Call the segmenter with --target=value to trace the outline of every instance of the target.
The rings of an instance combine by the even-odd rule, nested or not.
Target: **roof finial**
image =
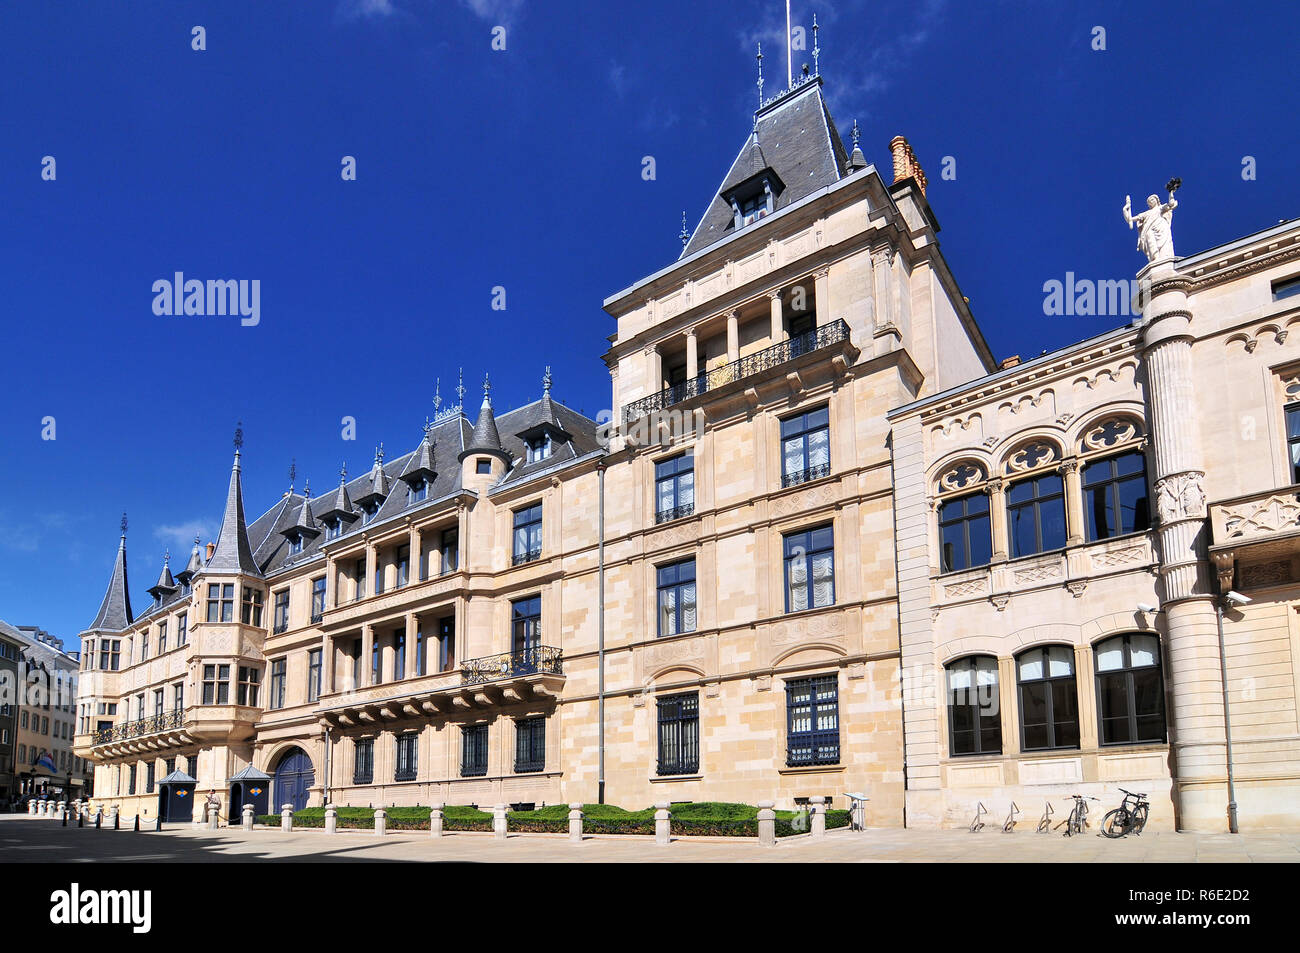
[[[491,386],[489,376],[489,374],[485,373],[485,377],[483,385],[484,397],[484,405],[490,407],[490,394]]]
[[[549,397],[552,384],[551,368],[548,364],[545,368],[545,372],[543,378],[543,387],[545,396]]]
[[[310,500],[311,495],[310,492],[310,481],[309,479],[305,481],[304,496],[304,503]],[[196,545],[198,542],[198,537],[196,537]]]
[[[759,110],[763,104],[763,89],[764,81],[762,71],[762,65],[763,55],[761,49],[761,41],[757,45],[757,57],[758,77],[757,81]],[[757,117],[755,120],[755,126],[757,126]]]
[[[238,455],[244,443],[242,427],[242,421],[238,421],[234,436],[234,445],[237,455]]]
[[[290,480],[290,494],[292,494],[296,480],[296,458],[292,458],[290,467],[288,471],[288,475]]]
[[[340,471],[341,485],[346,482],[347,472],[347,468],[346,461],[343,461]]]
[[[458,371],[458,384],[456,391],[459,403],[463,406],[463,398],[466,390],[463,384],[463,366]]]
[[[125,510],[122,515],[120,523],[121,535],[124,540],[126,536],[128,525],[127,515]]]
[[[381,442],[376,449],[375,454],[375,464],[382,466],[384,458],[383,442]]]
[[[433,403],[435,408],[435,417],[440,409],[442,400],[440,394],[440,378],[437,378],[435,385],[435,395],[433,399]]]
[[[423,426],[423,430],[426,442],[430,439],[434,424],[427,415]]]
[[[682,226],[680,234],[678,236],[682,244],[683,248],[685,248],[689,242],[690,235],[687,229],[686,215],[686,211],[682,210]]]
[[[857,120],[855,119],[851,134],[854,149],[858,149],[859,145],[860,132]]]
[[[165,569],[169,564],[170,556],[169,547],[165,549],[164,558],[164,563]]]
[[[814,12],[813,21],[813,33],[814,45],[812,53],[813,57],[813,71],[814,75],[819,75],[819,62],[818,29],[819,29],[816,16]]]

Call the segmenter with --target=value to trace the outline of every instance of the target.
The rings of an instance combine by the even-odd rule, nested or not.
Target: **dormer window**
[[[374,504],[363,506],[362,509],[363,516],[362,517],[363,524],[371,521],[377,514],[380,507],[380,503],[374,503]]]
[[[552,446],[551,435],[547,433],[528,441],[527,450],[527,462],[531,463],[543,460],[549,457],[552,452]]]
[[[342,535],[343,523],[342,518],[336,518],[326,522],[326,535],[327,539],[333,539]]]
[[[294,555],[302,552],[304,544],[303,540],[301,536],[294,536],[289,541],[289,554]]]
[[[757,194],[738,203],[738,212],[740,220],[740,227],[748,225],[772,212],[771,202],[772,196],[770,189],[766,189],[761,193]]]
[[[417,479],[410,483],[408,489],[408,503],[415,503],[427,499],[428,489],[428,481],[421,479]]]

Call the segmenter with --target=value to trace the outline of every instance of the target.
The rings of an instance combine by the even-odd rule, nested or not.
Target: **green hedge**
[[[680,836],[718,836],[757,837],[757,807],[750,805],[725,802],[697,802],[672,805],[672,832]],[[613,805],[587,804],[583,806],[585,834],[655,834],[654,808],[631,811]],[[568,833],[569,806],[556,803],[530,811],[513,811],[508,813],[508,829],[513,832],[536,833]],[[492,831],[492,813],[469,806],[448,805],[443,810],[444,831]],[[410,806],[385,808],[388,830],[429,830],[430,807]],[[338,807],[337,826],[342,829],[374,830],[374,808]],[[801,812],[776,811],[776,831],[778,838],[807,832],[809,821]],[[325,808],[315,807],[301,810],[293,815],[295,828],[324,828]],[[828,810],[825,824],[828,830],[848,826],[850,819],[848,810]],[[258,824],[277,827],[282,823],[279,815],[261,815],[256,818]]]

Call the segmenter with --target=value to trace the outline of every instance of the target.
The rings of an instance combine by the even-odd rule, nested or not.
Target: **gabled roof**
[[[257,769],[250,764],[228,779],[227,783],[242,781],[260,781],[265,782],[271,780],[270,776],[266,773]]]
[[[204,568],[206,573],[237,573],[260,577],[261,573],[253,557],[244,516],[240,478],[240,452],[236,449],[229,485],[225,512],[213,555]]]
[[[87,630],[120,631],[127,629],[134,620],[130,602],[127,575],[126,550],[126,536],[123,532],[107,590],[97,614]]]
[[[179,769],[173,771],[159,781],[158,784],[173,784],[177,783],[186,784],[197,784],[196,779]]]
[[[774,212],[794,204],[814,192],[836,183],[846,174],[849,158],[824,100],[820,76],[813,76],[785,92],[756,112],[753,130],[746,139],[680,257],[686,258],[733,233],[735,229],[733,210],[724,196],[741,184],[770,169],[783,187],[776,189]]]

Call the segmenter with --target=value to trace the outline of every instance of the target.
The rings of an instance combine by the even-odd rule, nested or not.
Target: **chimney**
[[[205,561],[210,560],[215,552],[215,543],[210,541],[206,545],[206,552]]]
[[[923,195],[925,194],[928,181],[911,147],[906,138],[900,135],[893,138],[890,143],[889,147],[893,157],[894,179],[895,184],[909,177],[915,178]]]
[[[1013,355],[1003,359],[999,365],[999,369],[1007,369],[1018,365],[1021,363],[1021,359],[1019,355]]]

